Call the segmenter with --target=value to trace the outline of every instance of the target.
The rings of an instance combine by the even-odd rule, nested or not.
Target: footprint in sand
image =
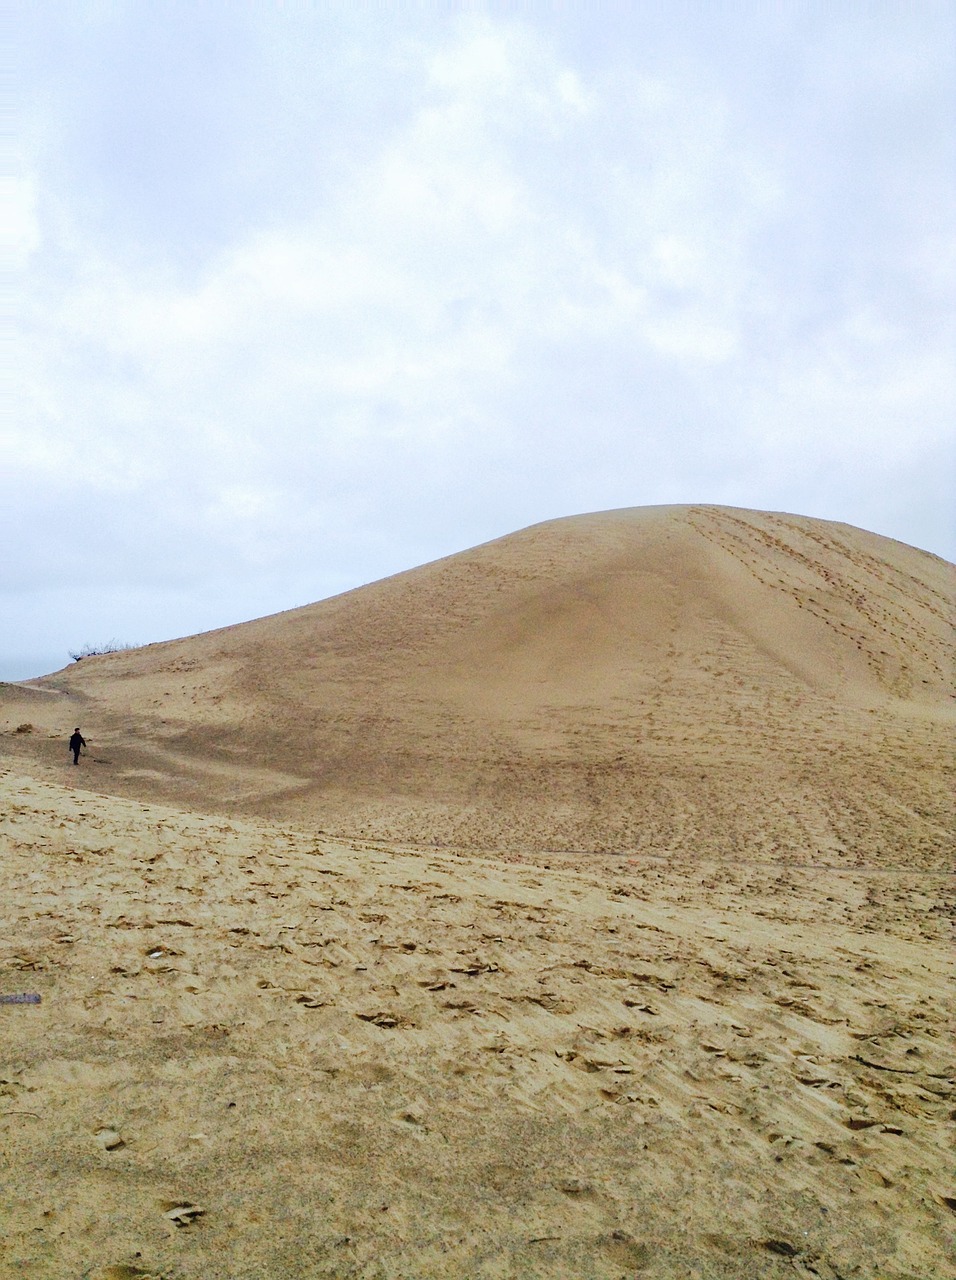
[[[647,1266],[653,1256],[650,1246],[637,1241],[624,1231],[615,1231],[600,1240],[601,1251],[609,1261],[628,1270],[636,1270]]]
[[[100,1147],[107,1152],[119,1150],[125,1147],[126,1143],[118,1131],[110,1127],[105,1127],[98,1130],[94,1136],[95,1140]]]
[[[557,1188],[564,1194],[573,1199],[597,1199],[598,1197],[592,1184],[577,1178],[565,1178],[556,1183]]]
[[[128,1264],[115,1264],[94,1270],[88,1274],[88,1280],[164,1280],[158,1272],[147,1271],[139,1267]]]
[[[196,1221],[205,1214],[205,1209],[185,1200],[163,1201],[162,1208],[164,1217],[178,1228],[187,1227]]]
[[[386,1011],[371,1013],[365,1013],[357,1012],[355,1016],[364,1021],[385,1029],[406,1028],[415,1026],[414,1022],[400,1016],[391,1014]]]

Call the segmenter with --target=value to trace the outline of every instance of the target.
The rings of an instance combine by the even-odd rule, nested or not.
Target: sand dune
[[[951,1152],[956,1076],[951,1033],[953,567],[929,555],[843,525],[722,508],[684,507],[615,512],[548,523],[326,602],[202,636],[88,660],[38,682],[0,687],[0,995],[40,996],[39,1003],[0,1003],[0,1277],[190,1280],[477,1278],[953,1280]],[[92,747],[76,769],[68,761],[65,739],[79,722]]]
[[[6,746],[60,769],[63,725],[73,717],[95,745],[88,775],[103,791],[316,824],[328,831],[386,839],[519,849],[613,849],[658,853],[747,849],[754,855],[926,862],[939,866],[941,830],[953,825],[945,772],[953,723],[953,567],[926,553],[850,527],[796,517],[701,506],[631,509],[551,522],[319,604],[205,635],[84,661],[36,685],[61,696],[41,709],[0,703],[8,735],[20,719],[37,719],[38,734],[6,738]]]

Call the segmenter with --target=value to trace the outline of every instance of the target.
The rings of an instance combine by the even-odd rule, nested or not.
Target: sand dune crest
[[[328,830],[394,839],[516,849],[623,849],[665,854],[699,848],[899,862],[919,851],[932,861],[951,815],[944,775],[953,723],[953,567],[930,555],[852,527],[792,516],[712,507],[637,508],[550,522],[318,604],[205,635],[84,661],[36,685],[62,697],[28,713],[51,730],[76,714],[95,738],[96,786],[109,791],[318,824]],[[10,747],[56,762],[44,739],[33,734]],[[23,710],[7,695],[8,728]]]

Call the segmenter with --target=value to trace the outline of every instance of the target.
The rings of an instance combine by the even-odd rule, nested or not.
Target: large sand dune
[[[954,1280],[951,1150],[956,1118],[951,972],[952,565],[845,525],[700,506],[631,511],[553,522],[320,604],[207,635],[85,661],[45,680],[0,688],[0,994],[39,995],[40,1003],[0,1003],[0,1277],[100,1280],[634,1280]],[[77,769],[67,760],[66,737],[78,722],[92,744]]]
[[[950,811],[943,774],[953,713],[953,568],[934,556],[848,526],[790,516],[708,507],[662,507],[619,511],[550,522],[321,603],[205,635],[84,661],[39,684],[60,696],[38,707],[8,706],[7,723],[36,720],[41,734],[20,736],[17,747],[60,767],[66,721],[79,722],[95,747],[85,776],[108,792],[314,823],[329,831],[394,839],[516,849],[748,852],[937,863]]]

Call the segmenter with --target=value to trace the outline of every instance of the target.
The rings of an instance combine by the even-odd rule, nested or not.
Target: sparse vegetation
[[[80,649],[75,651],[70,650],[69,655],[73,661],[77,662],[87,657],[100,655],[136,649],[141,646],[133,643],[111,640],[99,645],[86,644]]]

